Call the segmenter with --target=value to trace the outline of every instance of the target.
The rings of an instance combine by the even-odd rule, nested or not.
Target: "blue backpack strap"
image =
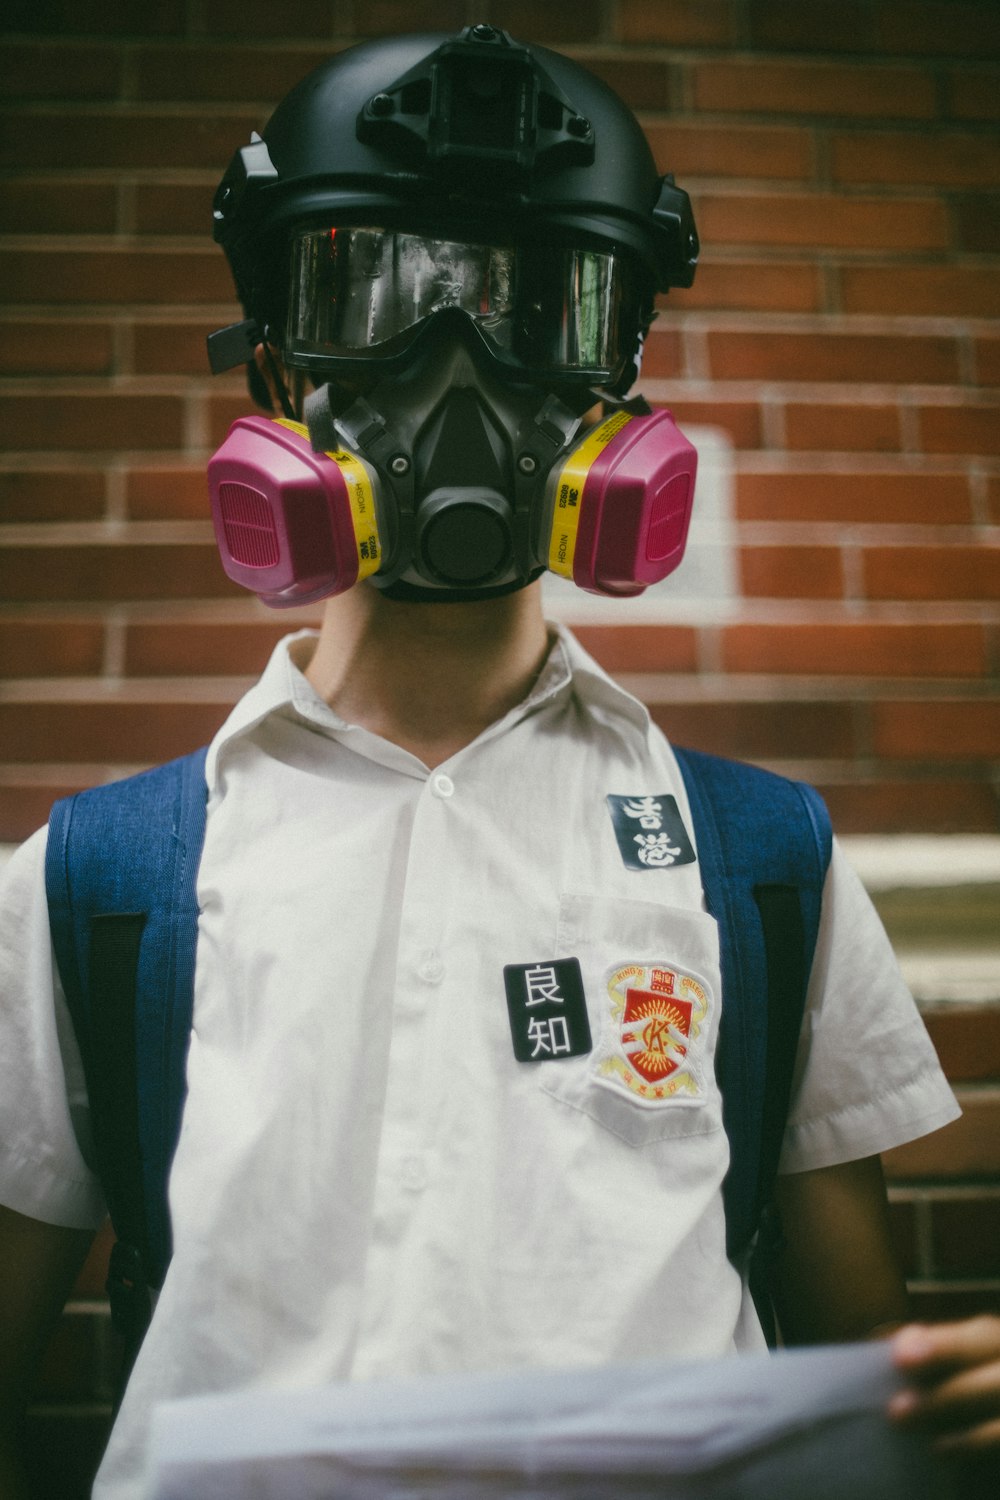
[[[185,1092],[185,1065],[192,1019],[194,966],[198,913],[195,886],[206,821],[205,749],[169,764],[56,802],[51,812],[46,861],[46,883],[54,952],[80,1049],[88,1091],[96,1159],[116,1235],[109,1281],[112,1311],[126,1335],[126,1362],[134,1355],[148,1322],[149,1288],[161,1286],[171,1251],[166,1181],[178,1137]]]
[[[769,1201],[780,1153],[810,970],[819,927],[823,886],[831,855],[832,833],[824,802],[812,788],[751,766],[676,748],[690,803],[706,904],[719,925],[723,999],[716,1067],[732,1160],[723,1188],[729,1257],[737,1261],[751,1245]]]

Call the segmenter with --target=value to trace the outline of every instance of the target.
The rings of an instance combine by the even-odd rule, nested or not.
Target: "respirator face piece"
[[[603,83],[570,59],[518,43],[497,27],[475,24],[454,37],[411,36],[361,44],[320,65],[283,100],[264,129],[235,154],[213,200],[214,235],[228,257],[245,317],[209,338],[209,363],[218,374],[267,350],[285,419],[240,418],[208,468],[212,508],[226,572],[273,606],[292,606],[339,593],[363,578],[390,597],[440,601],[490,597],[525,586],[547,568],[598,594],[635,595],[676,568],[684,551],[697,456],[668,413],[619,399],[632,384],[656,293],[692,283],[699,246],[687,194],[658,170],[637,118]],[[272,350],[280,355],[295,393],[314,386],[300,407],[283,387]],[[591,428],[585,414],[601,401],[612,414]]]
[[[227,574],[275,607],[293,607],[341,592],[365,578],[392,597],[449,600],[486,597],[523,586],[547,568],[594,593],[623,596],[638,594],[676,568],[683,554],[694,491],[696,452],[665,411],[619,409],[595,427],[583,426],[583,414],[594,398],[590,390],[569,394],[497,379],[465,317],[440,315],[460,336],[446,339],[424,335],[404,370],[351,397],[327,384],[307,399],[305,424],[254,417],[239,418],[209,465],[209,488],[217,538]]]

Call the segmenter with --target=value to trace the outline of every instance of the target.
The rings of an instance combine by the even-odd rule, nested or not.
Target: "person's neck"
[[[526,696],[547,659],[549,640],[540,605],[540,586],[536,584],[500,599],[442,604],[391,601],[370,586],[360,586],[328,601],[318,644],[305,673],[315,689],[344,720],[370,729],[415,755],[432,768],[463,748]]]

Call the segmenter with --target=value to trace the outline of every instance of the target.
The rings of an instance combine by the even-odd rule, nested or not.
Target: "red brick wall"
[[[22,837],[44,818],[53,793],[185,750],[208,737],[288,619],[268,614],[227,582],[216,560],[206,515],[203,462],[247,401],[239,374],[212,380],[205,369],[203,335],[233,315],[226,264],[208,236],[211,191],[231,153],[302,71],[359,35],[487,17],[584,58],[638,108],[661,163],[692,191],[706,249],[694,289],[670,294],[648,348],[646,383],[683,419],[722,427],[733,440],[741,605],[732,620],[583,630],[587,643],[615,669],[629,671],[675,737],[790,769],[820,783],[842,830],[995,830],[998,822],[1000,519],[1000,12],[993,0],[838,0],[838,4],[751,0],[393,3],[389,0],[117,0],[9,0],[0,68],[4,93],[0,329],[0,530],[0,693],[0,839]]]
[[[207,375],[203,335],[236,315],[224,261],[208,237],[212,191],[231,154],[305,69],[358,36],[489,19],[580,56],[639,110],[661,164],[692,192],[705,249],[695,288],[670,294],[646,354],[648,388],[683,420],[722,427],[733,441],[741,603],[733,620],[587,627],[580,635],[612,670],[628,673],[674,737],[804,774],[824,788],[841,831],[996,831],[1000,763],[1000,9],[993,0],[578,0],[570,5],[504,0],[7,0],[0,60],[0,389],[0,840],[21,838],[44,820],[53,795],[183,751],[207,739],[287,623],[229,586],[214,555],[202,475],[206,457],[247,402],[240,377]],[[934,1315],[995,1300],[1000,1032],[996,1011],[932,1015],[933,1036],[967,1095],[967,1121],[891,1158],[895,1223],[919,1305]],[[72,1500],[101,1433],[110,1349],[95,1260],[51,1350],[34,1422],[39,1451],[59,1471],[48,1492]]]

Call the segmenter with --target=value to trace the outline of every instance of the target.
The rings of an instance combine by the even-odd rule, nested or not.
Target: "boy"
[[[717,924],[706,908],[687,788],[673,751],[644,710],[542,616],[538,577],[546,565],[604,593],[635,593],[679,558],[691,489],[682,442],[640,404],[626,403],[657,290],[691,282],[698,246],[684,194],[656,174],[637,123],[619,100],[576,64],[480,25],[455,38],[401,38],[352,49],[310,75],[231,165],[216,197],[215,222],[248,317],[212,341],[215,368],[251,359],[256,391],[284,411],[286,425],[249,421],[213,465],[213,506],[226,568],[276,604],[326,597],[321,631],[288,639],[210,747],[187,1100],[169,1189],[174,1255],[95,1488],[107,1500],[140,1494],[149,1408],[159,1398],[244,1386],[720,1354],[764,1347],[744,1249],[729,1254],[722,1185],[731,1159],[715,1066],[724,999]],[[784,1230],[772,1291],[786,1342],[863,1338],[905,1320],[905,1295],[889,1249],[879,1152],[946,1123],[958,1112],[866,896],[833,848],[774,1197]],[[40,833],[12,861],[5,902],[0,1273],[11,1292],[1,1334],[6,1409],[105,1209],[93,1158],[83,1066],[51,955]],[[964,1443],[1000,1442],[1000,1322],[901,1333],[897,1355],[918,1377],[900,1419],[939,1410]],[[622,474],[639,439],[660,479]],[[600,402],[608,413],[591,443],[588,412]],[[558,505],[576,484],[578,513],[566,521]]]

